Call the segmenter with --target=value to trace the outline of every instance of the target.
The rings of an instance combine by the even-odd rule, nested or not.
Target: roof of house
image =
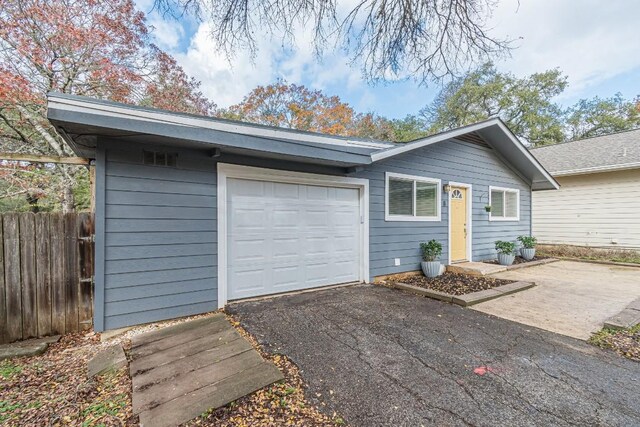
[[[203,148],[225,153],[293,161],[345,168],[357,168],[426,146],[451,139],[480,139],[520,176],[531,183],[534,190],[560,188],[553,178],[500,119],[496,118],[433,135],[403,144],[329,135],[294,130],[141,107],[73,95],[50,93],[48,97],[48,117],[78,156],[95,158],[96,141],[98,137],[123,141],[137,141],[189,148]]]
[[[640,168],[640,129],[635,129],[601,136],[540,147],[531,150],[535,157],[541,162],[543,166],[555,176],[561,176],[583,174],[618,170],[636,168]]]

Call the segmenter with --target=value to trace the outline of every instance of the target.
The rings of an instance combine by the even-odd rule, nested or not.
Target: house
[[[542,243],[575,245],[605,248],[640,249],[640,129],[541,147],[530,151],[561,185],[560,191],[536,192],[533,196],[533,233]]]
[[[232,300],[350,282],[370,282],[374,277],[419,269],[419,243],[435,238],[443,243],[445,263],[495,258],[494,240],[513,240],[519,235],[531,233],[531,191],[559,188],[555,181],[498,118],[403,144],[393,144],[311,133],[150,109],[74,96],[51,94],[48,100],[48,118],[79,156],[95,159],[95,272],[94,327],[97,331],[214,310]],[[494,206],[490,213],[484,209],[487,204]]]

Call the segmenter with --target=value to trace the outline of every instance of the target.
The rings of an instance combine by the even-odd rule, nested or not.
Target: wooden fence
[[[92,327],[93,295],[93,240],[94,226],[93,215],[89,213],[62,214],[58,213],[9,213],[0,215],[0,343],[11,342],[27,338],[80,331]]]

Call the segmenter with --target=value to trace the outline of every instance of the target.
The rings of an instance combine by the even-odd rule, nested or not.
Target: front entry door
[[[450,207],[451,223],[450,237],[451,253],[451,262],[467,261],[467,198],[468,193],[466,188],[462,187],[451,187]]]

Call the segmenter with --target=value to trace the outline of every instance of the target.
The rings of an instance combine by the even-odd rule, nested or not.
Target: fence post
[[[38,312],[38,332],[39,336],[43,336],[51,334],[52,318],[51,268],[51,256],[50,249],[51,245],[50,222],[50,214],[46,213],[38,213],[35,217],[36,257],[36,293]]]
[[[20,252],[19,229],[19,219],[17,214],[10,213],[5,215],[3,220],[4,230],[4,252],[5,280],[6,292],[7,340],[10,342],[22,339],[22,296],[20,270]]]
[[[53,213],[50,218],[50,231],[51,274],[52,312],[51,332],[55,334],[61,334],[65,333],[66,327],[66,311],[65,276],[64,247],[65,240],[64,219],[61,213]]]
[[[22,319],[23,339],[38,337],[38,332],[36,283],[35,224],[34,213],[20,213],[19,218],[20,250],[20,259],[22,295]]]
[[[3,215],[0,215],[0,344],[3,343],[8,342],[6,307],[6,297],[5,276],[4,249],[3,226]]]

